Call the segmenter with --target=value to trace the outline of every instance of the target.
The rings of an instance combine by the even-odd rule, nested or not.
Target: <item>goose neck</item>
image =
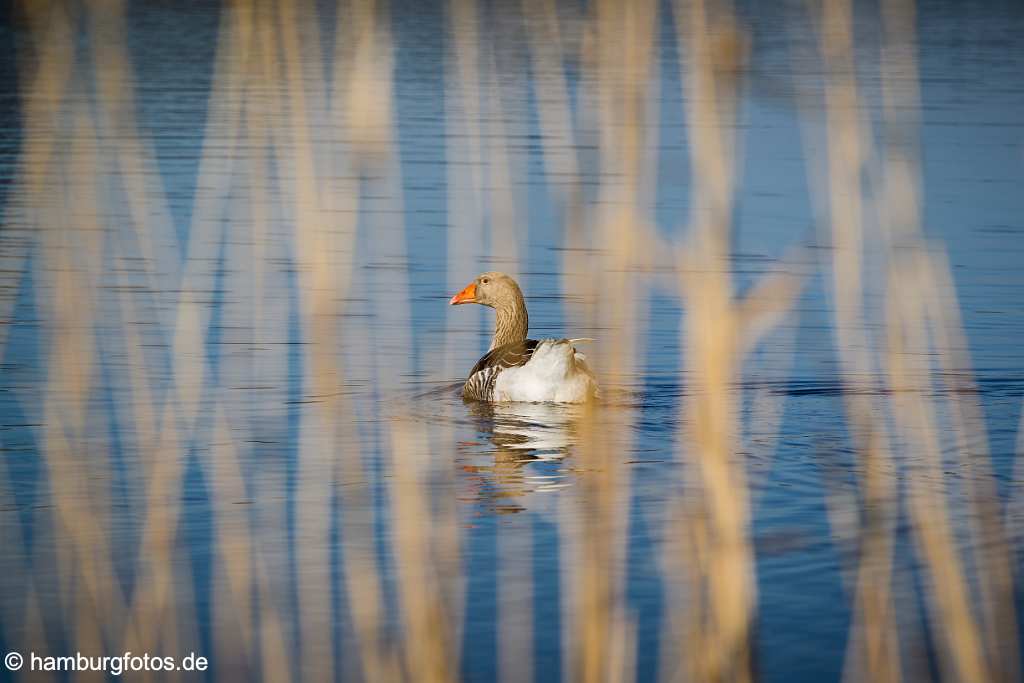
[[[491,349],[511,343],[524,341],[527,337],[528,327],[528,316],[525,304],[520,296],[514,301],[509,302],[501,306],[496,306],[496,314],[495,329]]]

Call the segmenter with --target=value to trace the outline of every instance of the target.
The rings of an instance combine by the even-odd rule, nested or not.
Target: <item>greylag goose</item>
[[[514,279],[500,272],[487,272],[479,276],[449,301],[450,305],[474,303],[490,307],[496,310],[495,330],[489,350],[472,368],[463,388],[464,399],[497,402],[544,402],[581,403],[597,394],[597,384],[582,355],[574,348],[575,339],[527,339],[528,316],[523,294]]]

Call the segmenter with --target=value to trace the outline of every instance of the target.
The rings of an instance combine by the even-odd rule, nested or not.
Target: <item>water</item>
[[[198,358],[196,411],[177,415],[184,436],[165,475],[180,484],[172,602],[200,625],[195,646],[214,653],[220,627],[215,607],[226,578],[217,558],[218,520],[229,510],[254,528],[254,551],[268,572],[273,602],[285,615],[302,603],[303,580],[326,587],[327,627],[339,653],[352,646],[355,631],[343,577],[347,492],[368,484],[373,544],[391,611],[397,606],[396,560],[389,549],[393,509],[385,493],[393,480],[387,432],[394,415],[405,415],[440,455],[431,490],[456,504],[464,579],[455,589],[464,606],[459,671],[470,681],[496,677],[509,636],[498,624],[499,607],[527,581],[525,638],[534,655],[521,663],[536,680],[557,680],[567,672],[570,617],[563,611],[581,492],[590,476],[580,455],[576,408],[553,406],[472,406],[459,399],[459,382],[489,342],[490,313],[445,303],[479,272],[497,267],[516,270],[529,306],[532,336],[609,337],[622,331],[587,325],[596,306],[565,287],[559,179],[547,166],[534,86],[552,75],[528,70],[528,42],[514,12],[482,7],[481,40],[507,90],[499,112],[486,99],[474,119],[452,87],[448,8],[401,1],[392,7],[396,183],[379,167],[360,180],[343,162],[339,179],[362,192],[357,214],[339,200],[329,215],[357,229],[353,243],[328,245],[355,265],[331,284],[350,284],[332,317],[345,378],[336,389],[359,426],[333,453],[318,453],[316,407],[331,399],[313,389],[315,376],[297,288],[302,276],[286,190],[268,189],[261,229],[249,201],[261,193],[246,172],[259,162],[258,145],[206,124],[231,98],[210,100],[224,14],[217,5],[161,6],[134,2],[127,8],[125,40],[134,75],[137,126],[156,163],[140,172],[152,221],[177,238],[156,245],[157,283],[128,311],[116,292],[142,284],[126,192],[110,191],[104,203],[94,335],[98,360],[87,396],[87,425],[71,453],[107,463],[95,490],[107,491],[113,511],[107,528],[116,579],[126,592],[146,590],[139,571],[148,510],[140,482],[146,436],[129,410],[139,374],[151,381],[157,406],[167,405],[176,358]],[[752,36],[752,68],[739,112],[741,182],[738,191],[730,266],[739,292],[778,267],[807,274],[795,308],[752,353],[737,391],[743,415],[742,456],[750,480],[756,569],[755,669],[764,681],[821,681],[841,677],[852,624],[852,551],[834,531],[828,509],[830,492],[855,492],[860,468],[845,413],[841,367],[835,351],[826,231],[819,229],[815,199],[825,152],[821,103],[801,113],[795,87],[819,89],[822,65],[806,56],[814,41],[799,11],[744,7],[740,13]],[[947,251],[967,341],[1002,505],[1010,498],[1024,384],[1024,199],[1016,190],[1024,163],[1024,13],[1014,3],[935,3],[919,9],[917,56],[921,75],[922,221],[926,237]],[[53,244],[31,229],[15,193],[29,131],[16,92],[29,82],[18,69],[33,65],[27,24],[11,13],[3,29],[0,174],[5,205],[3,354],[0,378],[1,528],[12,552],[4,560],[2,650],[30,641],[26,594],[37,596],[44,621],[59,613],[58,551],[67,527],[47,522],[58,488],[45,458],[52,387]],[[607,445],[623,465],[626,605],[636,627],[637,680],[661,676],[675,646],[669,629],[672,586],[665,575],[666,535],[679,514],[681,409],[688,391],[682,307],[670,275],[640,275],[632,314],[641,327],[631,374],[605,377],[604,394],[620,441]],[[658,56],[653,222],[664,239],[681,240],[692,207],[690,145],[672,21],[665,7]],[[909,676],[935,674],[937,644],[925,634],[921,566],[903,515],[896,532],[895,583]],[[867,120],[879,116],[877,7],[857,6],[857,42]],[[184,281],[200,302],[198,348],[181,349],[174,335],[175,262],[189,257]],[[579,108],[578,158],[586,202],[606,201],[597,152],[598,128]],[[474,120],[488,146],[499,122],[508,140],[510,180],[491,177],[471,149]],[[885,300],[883,265],[873,260],[865,290],[870,334],[879,334]],[[302,43],[307,58],[319,49],[323,62],[307,79],[332,78],[333,8],[323,5],[323,40]],[[496,191],[510,186],[518,234],[506,242],[492,224]],[[235,489],[218,488],[217,463],[228,461],[224,443],[233,443],[243,483]],[[561,6],[567,40],[578,48],[579,7]],[[340,467],[305,469],[350,457],[356,450],[369,482]],[[312,137],[326,140],[331,120],[310,100]],[[300,628],[285,618],[283,641],[291,653],[299,649]],[[249,83],[251,102],[282,84],[258,79]],[[120,177],[101,146],[97,178]],[[871,400],[883,407],[891,399],[876,376]],[[599,344],[587,353],[597,368],[612,366]],[[303,511],[311,498],[323,502],[324,518],[311,518]],[[569,59],[569,85],[579,98],[579,64]],[[357,663],[340,656],[336,675],[355,675]],[[62,110],[91,91],[79,80]],[[268,131],[286,137],[288,128],[269,114]],[[292,158],[269,171],[287,181]],[[61,655],[62,636],[49,636],[48,651]],[[960,472],[948,467],[949,487],[961,489]],[[102,128],[101,139],[115,146],[117,129]],[[91,44],[79,27],[82,55]],[[223,196],[230,210],[210,209]]]

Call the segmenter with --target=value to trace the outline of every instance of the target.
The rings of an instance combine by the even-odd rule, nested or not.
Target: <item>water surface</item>
[[[139,372],[151,382],[158,407],[171,404],[176,353],[198,354],[198,410],[176,416],[186,437],[174,452],[181,489],[174,562],[190,580],[174,596],[200,625],[197,646],[215,652],[218,535],[212,511],[234,504],[253,529],[283,614],[300,602],[304,576],[324,581],[330,633],[338,653],[353,645],[354,629],[345,590],[342,510],[350,489],[368,487],[376,556],[392,612],[398,601],[388,488],[393,476],[388,431],[394,417],[405,415],[432,448],[445,448],[434,492],[454,502],[461,543],[461,673],[469,680],[493,680],[501,667],[500,607],[524,582],[533,678],[557,681],[567,670],[568,620],[563,605],[581,486],[590,475],[579,453],[578,410],[561,405],[481,406],[462,403],[458,384],[489,342],[491,313],[445,302],[480,271],[499,268],[515,271],[528,299],[532,335],[606,338],[622,331],[588,326],[587,311],[603,302],[582,300],[564,271],[565,237],[558,178],[545,165],[535,86],[549,75],[530,68],[527,37],[512,11],[481,7],[480,40],[505,90],[501,108],[485,100],[479,112],[467,112],[453,89],[448,10],[439,5],[399,1],[392,9],[396,182],[340,164],[362,195],[358,208],[335,206],[337,221],[350,221],[356,238],[340,248],[353,263],[336,316],[343,380],[336,389],[359,426],[317,463],[357,456],[368,480],[337,468],[329,488],[311,487],[304,464],[317,449],[316,406],[329,399],[313,389],[309,329],[303,327],[293,212],[274,186],[264,192],[248,176],[261,147],[211,122],[231,95],[213,93],[224,14],[217,5],[128,4],[125,22],[138,136],[151,150],[154,167],[140,169],[152,220],[169,226],[154,257],[133,238],[127,193],[111,190],[101,208],[95,327],[84,337],[96,350],[84,433],[109,452],[103,485],[115,512],[107,522],[114,570],[124,591],[134,590],[147,497],[138,482],[143,434],[129,409]],[[738,117],[740,169],[730,267],[738,293],[775,268],[798,271],[808,279],[794,309],[753,352],[734,391],[742,411],[742,457],[750,480],[757,591],[755,667],[763,681],[820,681],[840,678],[851,628],[851,550],[838,539],[827,512],[831,492],[855,492],[860,468],[844,406],[844,379],[834,345],[828,239],[815,206],[824,117],[820,100],[801,110],[797,90],[820,91],[822,65],[804,56],[813,43],[798,9],[740,8],[753,48]],[[964,329],[1000,493],[1009,497],[1024,384],[1024,197],[1017,189],[1024,160],[1024,14],[1014,3],[971,6],[942,2],[920,7],[918,20],[923,233],[948,255]],[[2,650],[24,643],[25,588],[31,585],[45,615],[58,594],[56,553],[67,529],[44,520],[59,488],[44,453],[60,387],[53,386],[54,243],[36,230],[16,191],[30,129],[17,93],[35,61],[25,23],[10,15],[3,31],[0,169],[5,204],[3,350],[0,396],[4,538],[19,550],[4,558]],[[636,627],[637,680],[653,680],[676,645],[670,639],[665,544],[686,489],[681,470],[682,407],[689,390],[683,334],[686,313],[669,274],[639,274],[634,317],[642,323],[630,374],[604,376],[604,400],[621,442],[605,444],[623,466],[626,604]],[[689,136],[671,14],[662,8],[652,145],[657,171],[650,213],[660,235],[681,243],[692,208]],[[909,634],[907,673],[935,674],[914,547],[902,517],[894,563],[901,571],[893,589]],[[581,122],[576,150],[586,202],[602,202],[597,134],[579,90],[579,64],[570,58],[567,71]],[[865,119],[879,118],[877,7],[860,2],[856,12]],[[501,253],[488,211],[467,233],[461,209],[492,197],[496,187],[512,188],[518,254]],[[510,178],[495,180],[467,146],[476,124],[486,144],[498,121],[508,142]],[[200,347],[181,350],[172,331],[182,289],[199,300]],[[322,7],[323,44],[304,43],[306,57],[319,50],[322,68],[307,75],[311,82],[333,77],[331,7]],[[231,441],[245,485],[228,495],[212,473]],[[868,277],[865,296],[869,332],[881,329],[885,278]],[[303,505],[310,495],[324,495],[330,516],[311,532]],[[191,264],[145,282],[138,258]],[[891,397],[881,376],[866,378],[872,401],[883,413]],[[310,100],[312,137],[328,136],[332,119]],[[60,112],[96,98],[85,83],[71,86]],[[93,173],[101,180],[122,173],[100,147]],[[252,81],[246,102],[257,112],[261,92],[283,87],[275,81]],[[562,5],[569,42],[581,8]],[[595,368],[612,367],[600,344],[588,352]],[[128,310],[116,292],[134,287],[144,292]],[[300,629],[285,620],[285,643],[298,648]],[[288,180],[290,160],[271,164],[271,177]],[[340,656],[336,675],[355,676],[358,665]],[[118,128],[99,128],[99,139],[116,148]],[[268,113],[269,134],[287,135],[287,127]],[[323,532],[310,560],[305,535]],[[257,218],[249,201],[259,194],[266,212]],[[229,209],[209,210],[213,197],[226,198]],[[968,524],[966,509],[953,509],[958,526]],[[949,487],[963,485],[950,466]],[[82,437],[69,457],[90,446]]]

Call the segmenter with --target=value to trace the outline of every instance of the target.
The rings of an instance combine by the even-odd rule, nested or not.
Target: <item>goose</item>
[[[474,303],[493,308],[496,312],[495,330],[489,350],[472,368],[463,388],[463,399],[500,403],[507,402],[537,402],[582,403],[598,394],[596,379],[585,362],[585,357],[573,346],[582,339],[527,339],[528,316],[524,297],[516,281],[505,273],[487,272],[480,275],[449,301],[450,306]]]

